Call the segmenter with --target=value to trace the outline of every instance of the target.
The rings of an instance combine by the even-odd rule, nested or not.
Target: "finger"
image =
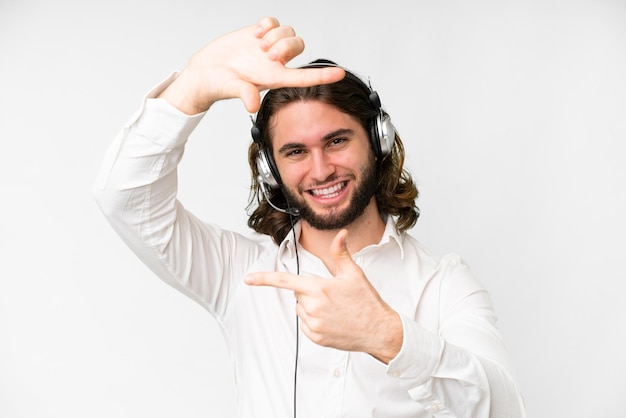
[[[334,277],[342,273],[346,273],[347,269],[351,269],[356,265],[347,247],[347,236],[348,232],[346,229],[342,229],[336,235],[331,244],[331,254],[333,259],[335,271],[333,273]]]
[[[306,87],[323,84],[328,84],[336,82],[340,80],[345,76],[345,72],[342,68],[336,67],[324,67],[322,68],[292,69],[286,68],[277,75],[276,79],[277,81],[272,85],[268,86],[269,88],[288,87]]]
[[[259,91],[257,87],[249,83],[241,82],[241,86],[238,90],[239,92],[238,96],[242,101],[248,113],[255,113],[259,110],[260,106],[260,96]]]
[[[301,54],[305,47],[304,41],[299,37],[286,37],[278,40],[268,49],[268,57],[273,60],[285,64],[298,55]]]
[[[307,285],[306,281],[303,277],[284,272],[254,272],[256,273],[251,273],[245,276],[244,280],[248,285],[261,286],[268,286],[291,290],[295,292],[302,292]]]
[[[249,113],[255,113],[260,108],[260,95],[258,87],[248,82],[238,79],[231,79],[222,85],[221,93],[223,97],[234,98],[240,98],[246,109]]]
[[[268,51],[270,48],[274,47],[277,43],[286,39],[301,39],[295,35],[295,31],[292,27],[288,26],[280,26],[270,30],[261,38],[260,43],[261,47],[264,51]],[[299,41],[303,44],[301,40]]]
[[[348,232],[346,229],[341,229],[336,235],[331,244],[331,254],[336,258],[342,258],[349,257],[351,260],[351,256],[348,250],[346,241]]]
[[[259,21],[254,29],[254,33],[256,37],[261,38],[269,31],[272,29],[280,26],[279,21],[274,17],[270,17],[268,16],[263,18]]]

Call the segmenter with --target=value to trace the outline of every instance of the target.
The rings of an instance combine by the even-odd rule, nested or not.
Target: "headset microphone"
[[[300,212],[297,208],[288,207],[284,209],[276,206],[272,203],[268,194],[265,187],[265,183],[263,181],[262,176],[258,176],[258,181],[262,192],[267,202],[271,207],[280,212],[288,214],[295,217],[299,216]]]

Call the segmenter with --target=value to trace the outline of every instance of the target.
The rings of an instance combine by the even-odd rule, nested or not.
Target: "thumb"
[[[260,106],[260,93],[257,87],[253,84],[240,79],[231,79],[224,83],[220,88],[219,94],[221,98],[240,98],[246,109],[249,113],[255,113]]]
[[[331,244],[331,253],[334,264],[334,270],[332,273],[335,277],[352,269],[355,264],[349,251],[346,243],[348,231],[346,229],[342,229],[336,235]]]
[[[246,109],[250,113],[254,113],[258,111],[260,106],[260,94],[258,88],[252,84],[241,81],[237,86],[238,96],[243,103]]]

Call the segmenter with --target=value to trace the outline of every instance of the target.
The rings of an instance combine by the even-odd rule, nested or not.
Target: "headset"
[[[389,115],[383,111],[379,95],[371,87],[358,77],[351,72],[331,61],[323,59],[319,59],[298,68],[311,68],[334,67],[343,68],[345,72],[345,78],[354,81],[368,92],[369,101],[372,106],[377,112],[377,116],[370,121],[369,125],[369,139],[375,156],[380,159],[391,153],[396,137],[396,132]],[[265,194],[264,186],[274,189],[280,188],[282,184],[278,170],[270,149],[263,143],[261,131],[253,120],[253,125],[251,129],[252,140],[257,144],[259,151],[256,163],[257,169],[259,174],[257,179],[264,194]],[[289,211],[279,209],[271,205],[276,209],[283,212],[290,213]]]

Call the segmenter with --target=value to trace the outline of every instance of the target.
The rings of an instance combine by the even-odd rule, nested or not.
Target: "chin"
[[[354,204],[342,210],[332,210],[328,213],[324,214],[317,213],[309,206],[300,207],[300,218],[314,228],[320,230],[337,230],[348,226],[354,222],[364,214],[367,205],[354,205]]]

